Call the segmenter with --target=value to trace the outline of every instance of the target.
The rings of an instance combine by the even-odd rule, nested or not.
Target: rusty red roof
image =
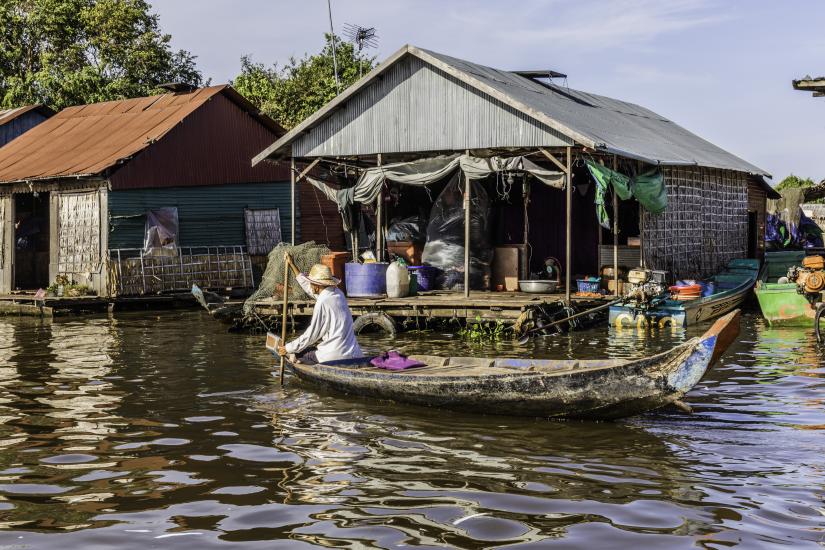
[[[280,136],[285,132],[274,120],[261,114],[244,98],[227,84],[198,89],[185,93],[170,93],[154,96],[84,105],[66,108],[0,149],[0,183],[81,176],[102,176],[163,137],[191,114],[217,94],[223,94],[248,112],[262,124]]]

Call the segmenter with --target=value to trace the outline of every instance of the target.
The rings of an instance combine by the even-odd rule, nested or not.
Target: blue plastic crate
[[[590,278],[577,280],[577,288],[578,292],[599,293],[601,280],[598,278],[592,277]]]

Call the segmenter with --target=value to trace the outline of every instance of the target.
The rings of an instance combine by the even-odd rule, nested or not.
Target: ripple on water
[[[4,466],[0,497],[2,538],[35,548],[90,547],[146,548],[160,542],[215,547],[249,546],[294,548],[304,542],[322,546],[376,547],[657,548],[787,545],[822,549],[822,457],[825,453],[825,388],[822,355],[808,331],[777,331],[746,315],[742,339],[687,397],[696,415],[664,411],[617,423],[558,422],[472,415],[338,396],[289,380],[284,389],[270,379],[271,356],[262,348],[260,335],[229,335],[207,315],[185,312],[31,324],[0,318],[0,403],[11,422],[0,422]],[[401,333],[394,339],[362,334],[364,350],[398,347],[414,352],[459,355],[570,357],[650,355],[696,334],[689,331],[643,333],[598,329],[583,334],[537,339],[523,349],[506,342],[478,346],[434,333]],[[187,352],[185,363],[170,348]]]
[[[220,450],[228,451],[227,456],[245,461],[256,462],[287,463],[298,464],[302,462],[301,456],[291,452],[283,452],[271,447],[249,444],[228,444],[217,447]]]
[[[217,421],[226,419],[222,416],[192,416],[184,418],[185,421],[192,423],[204,423]]]
[[[55,485],[46,484],[24,483],[20,483],[18,484],[0,484],[0,492],[4,493],[17,494],[42,495],[46,495],[61,494],[69,491],[73,489],[73,487],[63,487]]]
[[[51,464],[78,464],[92,462],[98,460],[98,457],[92,455],[82,454],[63,454],[50,457],[41,458],[40,462]]]

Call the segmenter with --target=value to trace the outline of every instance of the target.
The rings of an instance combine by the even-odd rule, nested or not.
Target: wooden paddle
[[[286,341],[287,320],[288,304],[289,281],[291,258],[287,252],[284,257],[284,271],[283,298],[282,321],[281,341],[280,345],[285,347]],[[285,355],[280,355],[280,384],[284,385]]]
[[[585,315],[599,311],[624,301],[624,298],[620,298],[590,309],[575,314],[559,320],[553,321],[540,327],[533,328],[525,333],[518,341],[519,346],[527,343],[533,335],[544,330],[549,327],[557,325]]]

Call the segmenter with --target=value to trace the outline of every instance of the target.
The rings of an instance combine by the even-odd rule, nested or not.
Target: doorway
[[[49,280],[49,193],[40,192],[22,193],[14,195],[15,230],[14,273],[14,282],[13,287],[17,290],[34,290],[48,287]]]
[[[747,258],[757,258],[759,237],[758,232],[758,214],[754,211],[748,211],[748,239]]]

